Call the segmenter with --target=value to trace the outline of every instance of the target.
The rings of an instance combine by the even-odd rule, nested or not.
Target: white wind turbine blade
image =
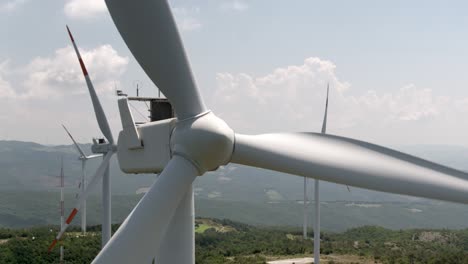
[[[329,90],[329,84],[327,84],[327,91],[326,100],[324,116],[321,132],[321,133],[325,134],[326,132],[327,123],[328,107]]]
[[[167,0],[148,1],[106,0],[107,6],[115,24],[128,47],[140,65],[146,73],[156,85],[170,101],[174,107],[177,116],[180,120],[194,116],[207,111],[197,87],[180,37]]]
[[[380,146],[348,138],[314,133],[280,133],[252,136],[236,134],[235,147],[231,162],[262,168],[353,186],[380,191],[462,203],[468,203],[468,174],[463,172]]]
[[[86,81],[87,85],[91,98],[95,113],[97,121],[101,131],[110,144],[114,143],[114,141],[107,119],[98,97],[89,76],[83,60],[81,56],[71,32],[67,26],[68,33],[71,40],[77,56],[84,76]]]
[[[86,159],[91,159],[100,157],[104,156],[101,154],[94,154],[86,156]]]
[[[88,197],[93,187],[99,183],[103,176],[112,156],[115,152],[108,152],[104,157],[104,158],[88,185],[85,189],[83,193],[80,193],[75,204],[75,206],[70,214],[67,218],[64,225],[61,229],[59,233],[49,247],[48,250],[50,252],[61,238],[68,227],[78,212],[81,207],[83,203]]]
[[[66,127],[62,124],[62,125],[66,132],[69,136],[73,142],[80,155],[83,157],[87,157],[86,156],[84,152],[81,148],[77,143],[71,134]]]
[[[150,263],[153,257],[159,253],[153,251],[159,248],[163,237],[179,204],[198,174],[197,168],[190,162],[184,158],[176,155],[172,159],[149,190],[136,206],[92,263]]]

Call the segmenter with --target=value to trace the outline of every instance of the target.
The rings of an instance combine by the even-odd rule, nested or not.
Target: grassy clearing
[[[233,227],[228,225],[224,225],[211,219],[196,219],[196,223],[195,230],[196,233],[203,234],[206,230],[210,229],[214,229],[216,232],[221,233],[225,233],[235,231],[237,230]]]
[[[198,233],[204,233],[207,229],[211,228],[211,226],[206,224],[200,224],[196,227],[195,232]]]

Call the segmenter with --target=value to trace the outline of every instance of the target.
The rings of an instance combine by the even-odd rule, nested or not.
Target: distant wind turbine
[[[320,261],[320,210],[319,187],[319,180],[315,178],[315,188],[314,192],[315,200],[315,210],[314,233],[314,263],[318,264]],[[326,135],[327,120],[328,108],[329,86],[329,84],[327,84],[327,91],[325,109],[324,116],[321,133]]]
[[[64,125],[62,125],[66,132],[69,136],[73,142],[80,156],[79,155],[79,160],[81,160],[82,166],[82,172],[80,186],[80,191],[82,195],[85,191],[87,185],[86,178],[86,161],[93,158],[102,157],[102,154],[86,155],[79,145],[77,143],[71,134],[68,130]],[[83,234],[87,233],[86,232],[86,200],[82,202],[81,213],[81,229]]]

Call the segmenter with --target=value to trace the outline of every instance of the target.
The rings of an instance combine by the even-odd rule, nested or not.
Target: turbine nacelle
[[[117,149],[117,155],[120,167],[123,172],[136,174],[141,173],[160,173],[169,161],[171,157],[170,141],[171,131],[175,128],[176,118],[147,123],[134,128],[141,143],[141,148],[135,148],[131,143],[135,141],[135,135],[131,129],[125,127],[119,134]]]
[[[116,150],[116,146],[108,142],[107,142],[105,138],[93,138],[93,144],[91,147],[92,152],[96,154],[105,154],[109,152],[115,152]]]
[[[227,164],[231,159],[234,143],[234,131],[222,120],[209,111],[188,119],[180,120],[173,118],[152,122],[136,126],[130,111],[129,112],[127,98],[119,99],[119,107],[123,130],[119,133],[117,152],[120,168],[126,173],[160,173],[165,167],[174,154],[184,157],[191,162],[198,170],[200,175],[207,171],[216,170],[219,166]]]

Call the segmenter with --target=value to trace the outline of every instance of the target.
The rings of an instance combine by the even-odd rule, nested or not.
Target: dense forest
[[[468,263],[468,230],[391,230],[373,226],[367,226],[348,230],[342,233],[322,233],[321,253],[325,263],[425,263]],[[220,263],[265,263],[269,260],[287,257],[298,257],[312,254],[314,243],[310,240],[303,240],[300,229],[294,228],[263,228],[251,226],[227,220],[207,219],[197,219],[196,250],[196,264],[205,263],[209,264]],[[0,263],[58,263],[59,255],[58,247],[51,253],[47,254],[47,248],[57,231],[57,227],[39,227],[28,229],[0,229]],[[90,227],[88,236],[81,236],[78,228],[72,228],[64,240],[60,242],[65,247],[65,263],[90,263],[99,250],[100,246],[100,235],[98,227]],[[328,258],[328,256],[356,256],[347,262],[346,257],[338,258]],[[114,230],[119,227],[115,225]]]

